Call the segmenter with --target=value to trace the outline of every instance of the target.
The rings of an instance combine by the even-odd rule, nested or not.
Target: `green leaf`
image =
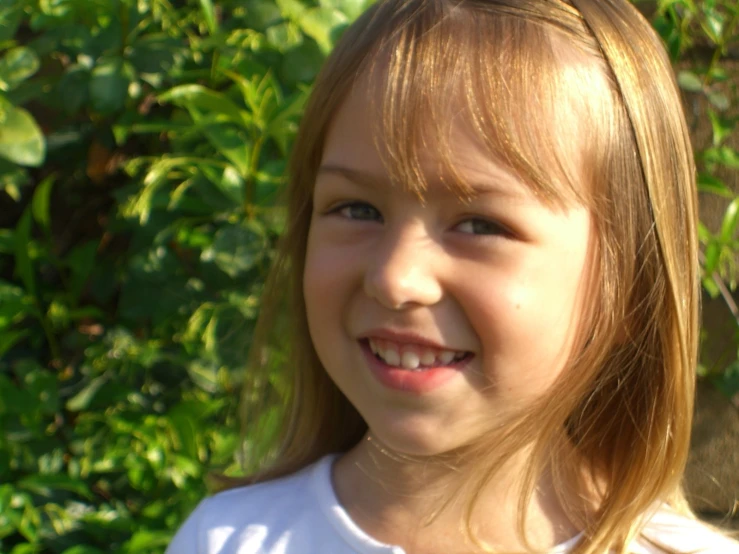
[[[89,546],[81,545],[77,545],[63,551],[62,554],[105,554],[105,551]]]
[[[19,189],[16,183],[5,183],[0,186],[0,190],[3,190],[10,198],[16,202],[20,202],[21,198],[21,194]]]
[[[41,548],[39,545],[29,544],[20,544],[15,546],[10,552],[10,554],[38,554]]]
[[[172,536],[170,532],[142,530],[135,533],[131,538],[124,546],[124,552],[133,554],[142,552],[144,550],[148,551],[150,548],[162,547],[166,546],[171,540]]]
[[[52,497],[54,491],[61,490],[72,492],[89,500],[94,498],[87,485],[84,481],[62,474],[36,474],[22,478],[16,482],[17,487],[39,495],[48,498]]]
[[[39,5],[42,13],[47,16],[54,18],[64,18],[74,12],[75,3],[62,0],[40,0]]]
[[[26,400],[30,404],[31,400],[27,392],[23,390],[18,389],[13,382],[4,375],[0,373],[0,414],[18,414],[23,412],[24,405]]]
[[[5,254],[13,254],[15,246],[14,230],[8,229],[0,229],[0,253]]]
[[[15,3],[11,1],[7,2],[0,2],[0,43],[2,43],[10,40],[14,37],[23,15],[23,6],[19,3]]]
[[[208,140],[216,150],[234,165],[242,178],[248,178],[251,172],[250,161],[250,142],[239,129],[229,125],[209,124],[200,120],[196,114],[193,114],[196,121]]]
[[[159,100],[165,102],[171,102],[186,108],[193,120],[216,150],[235,165],[240,175],[245,178],[249,175],[250,170],[249,157],[250,153],[247,138],[243,135],[243,130],[251,127],[251,119],[249,114],[224,95],[199,85],[183,85],[172,89],[159,96]]]
[[[92,379],[82,390],[72,397],[66,402],[66,409],[72,412],[82,412],[86,410],[102,386],[108,381],[108,377],[105,375],[101,375]]]
[[[218,31],[218,23],[216,17],[214,6],[212,0],[199,0],[200,6],[210,34],[213,35]]]
[[[203,253],[203,258],[207,260],[212,259],[219,268],[233,278],[253,268],[263,257],[266,252],[266,238],[261,228],[254,223],[249,223],[243,226],[239,225],[230,225],[222,228],[216,232],[212,246]]]
[[[332,50],[336,37],[336,33],[340,27],[344,27],[348,24],[348,20],[346,16],[337,10],[331,8],[320,7],[308,9],[298,20],[298,23],[305,34],[313,38],[319,46],[322,52],[326,55]]]
[[[707,96],[710,103],[718,109],[722,111],[727,110],[730,106],[730,102],[727,96],[720,92],[716,92],[712,91],[707,93]]]
[[[249,27],[259,32],[263,32],[272,26],[280,24],[283,19],[283,15],[277,3],[273,0],[250,0],[246,5]]]
[[[32,297],[36,297],[36,281],[34,272],[28,249],[31,238],[32,216],[30,209],[26,209],[20,219],[15,232],[15,259],[16,273],[20,278],[24,285],[26,290]]]
[[[735,361],[721,372],[716,374],[711,375],[710,379],[713,385],[729,399],[733,399],[739,392],[739,361]]]
[[[297,131],[297,126],[296,121],[303,112],[308,96],[308,91],[304,89],[299,91],[292,97],[284,108],[274,117],[270,120],[267,130],[267,134],[271,136],[275,141],[280,149],[281,154],[286,158],[288,156],[289,146]]]
[[[705,224],[699,221],[698,224],[698,236],[701,244],[707,244],[711,240],[713,236],[712,234],[705,225]]]
[[[0,359],[16,344],[21,340],[31,334],[29,330],[12,331],[4,330],[0,335]]]
[[[188,84],[175,87],[157,97],[160,102],[170,102],[198,113],[201,119],[216,122],[228,122],[247,129],[251,126],[251,119],[248,113],[239,107],[230,99],[221,93],[196,84]]]
[[[264,129],[266,125],[266,121],[275,105],[281,103],[281,92],[270,71],[263,75],[250,80],[235,72],[226,69],[224,73],[233,80],[241,92],[245,104],[251,112],[250,116],[253,123],[260,131]]]
[[[7,282],[0,280],[0,329],[6,328],[31,313],[31,307],[24,292],[21,288]]]
[[[0,61],[0,89],[7,90],[13,89],[17,85],[37,72],[40,66],[39,58],[33,50],[27,47],[17,47],[8,51]]]
[[[50,228],[50,213],[49,209],[51,190],[55,179],[55,175],[49,175],[40,183],[34,193],[31,206],[33,216],[37,223],[47,230]]]
[[[730,147],[726,146],[722,146],[719,151],[719,163],[729,168],[734,169],[739,169],[739,153],[734,149]]]
[[[91,88],[91,74],[89,69],[81,65],[75,64],[68,68],[58,82],[55,90],[55,94],[64,110],[68,114],[75,114],[89,101]]]
[[[125,102],[128,96],[128,88],[131,80],[122,59],[115,59],[102,62],[97,65],[93,71],[89,84],[89,90],[92,108],[102,114],[110,114],[119,111],[124,108]]]
[[[707,8],[707,2],[706,4],[705,23],[703,26],[704,31],[715,44],[720,44],[722,41],[722,37],[725,21],[724,15],[712,8]]]
[[[708,278],[711,278],[713,273],[718,270],[718,265],[721,252],[721,244],[715,241],[712,241],[707,245],[705,253],[704,270]]]
[[[24,108],[12,107],[6,111],[4,123],[0,127],[0,157],[22,166],[39,167],[43,162],[45,157],[46,145],[44,137],[39,127],[32,116]]]
[[[703,90],[703,83],[701,79],[693,71],[683,70],[678,73],[678,82],[681,88],[687,91],[692,92],[698,92]]]
[[[734,198],[734,192],[720,179],[710,174],[701,171],[698,176],[697,183],[699,192],[709,193],[724,197],[730,198]]]
[[[55,375],[43,369],[35,368],[30,371],[25,375],[23,380],[25,389],[33,396],[36,405],[35,409],[41,414],[48,415],[56,413],[59,408],[59,395],[57,379]]]
[[[715,164],[721,165],[733,169],[739,169],[739,154],[736,150],[726,145],[722,146],[709,148],[699,153],[700,157],[707,165],[710,171]]]
[[[121,209],[125,217],[138,216],[140,224],[146,224],[150,216],[155,196],[161,187],[167,182],[170,172],[179,165],[188,162],[180,158],[171,158],[161,157],[154,162],[145,176],[141,190],[128,201]]]
[[[256,186],[255,204],[261,207],[269,207],[274,206],[279,203],[279,196],[284,189],[286,166],[286,159],[282,158],[264,163],[257,174]]]
[[[18,526],[18,531],[31,543],[39,543],[39,529],[41,521],[41,514],[40,509],[33,505],[29,498],[25,504],[21,520]]]
[[[303,36],[298,26],[293,21],[288,21],[275,25],[267,29],[265,35],[269,45],[273,47],[281,53],[299,45],[303,40]]]
[[[723,67],[717,65],[712,67],[711,67],[708,74],[711,82],[722,82],[727,81],[730,77],[729,72]]]
[[[299,0],[275,0],[280,12],[284,18],[298,20],[302,17],[306,10],[304,3]]]
[[[199,404],[194,402],[183,402],[169,412],[167,419],[170,421],[170,426],[176,438],[178,451],[185,454],[188,458],[197,459],[198,455],[197,442],[197,436],[198,430],[196,423],[202,415],[198,412]]]
[[[90,241],[76,246],[66,255],[66,261],[71,273],[71,278],[69,284],[69,292],[71,296],[71,301],[76,304],[82,293],[95,266],[95,262],[99,245],[98,241]]]
[[[720,146],[724,141],[724,140],[730,136],[734,129],[736,124],[736,118],[724,118],[711,109],[708,109],[707,112],[711,123],[713,135],[712,141],[714,147]]]
[[[733,238],[736,232],[737,223],[739,222],[739,197],[737,197],[728,206],[725,211],[720,233],[720,240],[725,244],[730,242]]]
[[[364,0],[319,0],[320,5],[324,7],[336,9],[345,15],[349,21],[353,21],[367,9],[371,2]]]
[[[315,40],[305,40],[302,44],[288,51],[283,58],[280,70],[280,77],[283,82],[288,85],[294,85],[298,83],[309,83],[316,77],[325,59],[325,56],[318,45]]]
[[[203,174],[218,190],[221,194],[216,198],[209,194],[210,190],[202,186],[197,186],[197,193],[210,205],[221,206],[225,209],[239,208],[243,205],[245,180],[234,167],[230,165],[223,169],[217,167],[200,164],[199,169]],[[225,197],[227,201],[225,204],[221,201],[221,197]]]

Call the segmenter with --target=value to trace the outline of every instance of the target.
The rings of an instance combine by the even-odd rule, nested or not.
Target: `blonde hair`
[[[292,153],[288,195],[288,228],[267,285],[253,350],[247,408],[270,408],[276,455],[248,481],[268,479],[296,471],[330,452],[346,451],[362,438],[368,426],[327,375],[310,341],[302,283],[314,183],[332,118],[359,79],[369,74],[381,77],[376,97],[383,116],[378,124],[389,153],[385,161],[394,180],[423,194],[425,183],[418,152],[432,142],[446,169],[455,174],[449,154],[448,116],[461,111],[490,152],[514,169],[544,201],[554,205],[577,201],[592,209],[597,236],[592,270],[597,282],[573,360],[549,391],[507,427],[466,447],[464,479],[470,518],[479,492],[511,454],[531,447],[530,465],[519,512],[519,532],[525,537],[525,502],[532,494],[536,477],[547,467],[561,486],[560,501],[584,534],[574,553],[591,554],[612,548],[625,553],[629,541],[638,534],[643,515],[659,501],[688,513],[680,485],[688,450],[694,389],[699,301],[694,173],[690,142],[670,64],[658,38],[636,9],[625,0],[381,0],[348,28],[317,79]],[[574,466],[599,493],[595,510],[565,490]],[[288,355],[275,365],[271,338],[280,321],[289,325]],[[462,105],[450,106],[449,98],[462,98]],[[575,445],[574,452],[562,447],[566,441]],[[464,194],[464,183],[452,183]],[[248,424],[261,421],[248,415]]]

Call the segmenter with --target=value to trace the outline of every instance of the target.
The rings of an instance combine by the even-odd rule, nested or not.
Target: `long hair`
[[[326,454],[350,449],[367,431],[366,423],[326,374],[310,341],[302,283],[314,183],[333,115],[355,85],[369,74],[378,82],[376,100],[382,114],[378,126],[389,153],[384,160],[396,181],[422,194],[425,184],[419,155],[430,143],[448,171],[455,175],[447,123],[452,109],[461,111],[491,155],[506,162],[544,201],[553,205],[577,202],[591,209],[596,233],[592,272],[595,277],[574,355],[553,386],[505,429],[494,430],[467,447],[461,490],[469,502],[467,531],[479,492],[508,458],[525,447],[532,451],[519,512],[519,531],[525,539],[525,506],[539,475],[549,467],[570,518],[585,531],[575,553],[592,554],[612,548],[625,553],[629,541],[638,534],[643,514],[660,501],[688,513],[680,485],[688,450],[696,365],[699,297],[694,169],[689,137],[671,67],[658,37],[633,6],[624,0],[380,0],[347,29],[316,81],[292,154],[288,190],[288,227],[266,288],[251,360],[247,406],[262,410],[271,405],[274,456],[247,481],[265,480],[294,472]],[[276,365],[270,347],[278,322],[288,326],[287,354]],[[597,492],[597,504],[589,507],[567,488],[574,474]],[[246,425],[260,421],[251,411]],[[462,104],[450,107],[449,98],[461,99]],[[464,182],[454,185],[465,195]]]

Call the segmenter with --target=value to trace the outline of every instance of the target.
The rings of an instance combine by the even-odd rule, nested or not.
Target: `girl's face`
[[[585,207],[552,208],[540,202],[528,187],[481,149],[463,124],[453,126],[452,156],[458,171],[477,191],[467,203],[442,184],[433,151],[423,160],[428,186],[423,201],[402,187],[393,185],[375,144],[382,146],[384,140],[373,141],[373,112],[366,94],[359,86],[336,113],[326,144],[314,192],[314,207],[309,234],[303,288],[311,336],[321,362],[332,379],[363,416],[373,434],[386,445],[406,454],[429,455],[446,452],[472,439],[546,391],[561,372],[572,350],[587,290],[592,218]]]

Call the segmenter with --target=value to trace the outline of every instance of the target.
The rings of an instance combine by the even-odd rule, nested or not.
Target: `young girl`
[[[689,443],[697,344],[698,284],[694,166],[678,92],[660,40],[627,0],[382,0],[347,30],[317,81],[293,153],[289,193],[289,227],[263,309],[262,331],[283,302],[281,291],[289,290],[291,388],[279,450],[271,465],[247,483],[203,501],[174,538],[169,554],[279,554],[538,552],[585,554],[681,552],[738,553],[739,545],[693,520],[680,486]],[[254,346],[256,366],[266,369],[264,332]]]

